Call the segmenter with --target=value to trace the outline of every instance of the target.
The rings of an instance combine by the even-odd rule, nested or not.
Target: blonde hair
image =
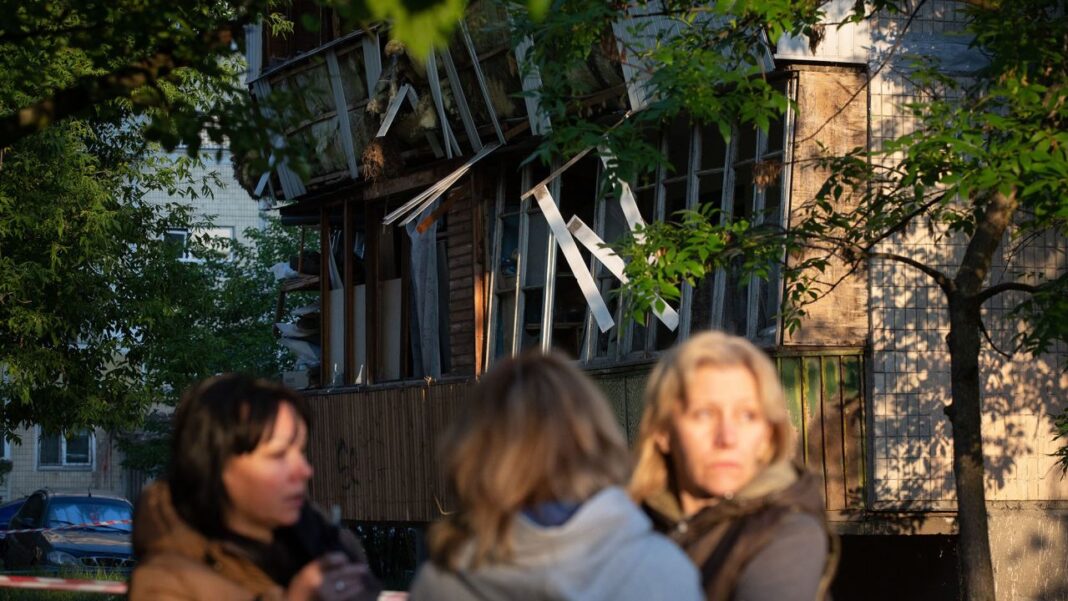
[[[657,448],[656,440],[659,434],[666,432],[673,414],[686,402],[686,385],[698,369],[708,367],[742,366],[751,373],[756,381],[759,399],[765,418],[771,426],[773,454],[769,462],[788,461],[794,456],[794,431],[790,422],[782,386],[775,366],[766,354],[746,339],[720,332],[703,332],[692,337],[663,356],[649,376],[644,395],[644,409],[635,450],[636,464],[629,486],[631,497],[639,503],[668,487],[670,465],[668,457]]]
[[[448,570],[457,567],[461,550],[472,549],[471,556],[464,554],[465,567],[476,567],[484,561],[497,562],[511,558],[510,533],[514,518],[523,508],[547,501],[582,502],[609,485],[623,485],[629,472],[629,457],[623,433],[601,392],[591,380],[561,355],[526,354],[499,362],[480,382],[460,419],[453,424],[445,438],[445,475],[458,500],[458,511],[432,527],[428,539],[432,561]]]

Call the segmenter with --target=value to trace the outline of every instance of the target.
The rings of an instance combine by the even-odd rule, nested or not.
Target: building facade
[[[904,104],[917,97],[905,58],[910,51],[941,56],[951,74],[967,72],[982,61],[962,36],[960,2],[929,1],[912,16],[882,15],[861,23],[828,28],[818,47],[785,38],[768,61],[768,75],[797,105],[767,131],[737,130],[727,144],[718,133],[680,119],[649,135],[676,168],[634,183],[618,197],[599,190],[602,156],[563,157],[551,167],[521,164],[547,125],[537,111],[536,78],[519,68],[524,50],[491,24],[507,20],[491,2],[473,2],[447,50],[439,50],[421,70],[412,68],[378,30],[343,32],[336,26],[282,40],[255,30],[249,38],[250,91],[261,100],[277,89],[297,90],[314,118],[295,123],[284,137],[316,148],[310,180],[300,180],[284,163],[261,178],[255,190],[278,204],[284,222],[319,229],[319,263],[313,271],[285,283],[282,289],[318,291],[318,331],[304,338],[316,434],[308,450],[317,470],[312,496],[322,504],[338,504],[347,520],[428,523],[451,505],[437,462],[437,436],[463,403],[466,391],[496,359],[530,348],[559,349],[575,358],[603,387],[629,437],[636,435],[645,376],[660,352],[694,331],[713,327],[746,336],[765,348],[778,364],[799,435],[799,458],[824,478],[828,518],[857,556],[901,554],[881,571],[894,595],[906,589],[899,570],[913,571],[915,581],[955,578],[951,557],[955,512],[950,425],[942,410],[949,400],[946,303],[933,283],[896,263],[873,261],[813,306],[798,331],[785,333],[778,317],[781,282],[741,278],[726,269],[683,291],[681,302],[640,325],[627,320],[611,293],[620,283],[596,240],[612,241],[629,228],[711,201],[729,215],[793,224],[829,175],[810,159],[860,148],[872,149],[916,126]],[[1068,401],[1064,347],[1036,360],[983,348],[987,493],[999,599],[1068,599],[1063,555],[1068,549],[1068,484],[1055,466],[1052,415]],[[1064,271],[1068,247],[1065,240],[1052,238],[1005,246],[998,273],[1019,270]],[[883,243],[894,252],[947,268],[963,249],[960,241],[925,228],[903,233]],[[590,77],[603,83],[602,107],[641,108],[635,76],[607,61],[590,60]],[[1011,297],[986,306],[988,328],[995,343],[1011,337],[1017,325],[1005,317]],[[758,186],[754,173],[767,162],[785,165],[775,181]],[[853,3],[832,2],[828,21],[843,17]],[[913,565],[903,558],[918,543]]]

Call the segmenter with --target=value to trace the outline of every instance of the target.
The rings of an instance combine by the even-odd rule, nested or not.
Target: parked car
[[[104,495],[58,493],[47,490],[39,490],[30,495],[10,520],[4,547],[4,566],[6,570],[38,569],[43,571],[80,570],[131,571],[133,564],[131,539],[133,506],[124,498]],[[12,532],[17,530],[38,530],[29,532]],[[106,524],[115,520],[121,523]]]
[[[1,533],[7,530],[11,519],[23,505],[26,499],[25,497],[19,499],[7,502],[0,505],[0,533]]]

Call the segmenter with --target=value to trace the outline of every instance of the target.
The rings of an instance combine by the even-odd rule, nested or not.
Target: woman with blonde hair
[[[637,463],[629,487],[632,498],[641,503],[657,528],[678,543],[698,567],[706,597],[711,600],[764,601],[810,601],[824,598],[835,567],[834,538],[826,527],[820,481],[794,464],[794,435],[777,371],[769,358],[746,339],[713,331],[696,335],[664,356],[650,375],[645,394],[645,407],[636,449]]]
[[[621,489],[630,469],[623,435],[604,397],[586,376],[560,355],[527,354],[500,362],[481,379],[462,417],[453,425],[445,441],[445,472],[458,501],[458,510],[431,528],[429,540],[432,562],[423,566],[412,588],[411,599],[478,600],[630,600],[693,600],[702,598],[695,569],[680,550],[667,539],[653,532],[649,520]]]

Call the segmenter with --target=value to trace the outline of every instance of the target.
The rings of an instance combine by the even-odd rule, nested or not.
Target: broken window
[[[490,360],[532,347],[559,348],[586,363],[606,363],[652,356],[674,344],[689,331],[694,293],[685,285],[678,305],[679,325],[674,330],[650,313],[642,325],[630,319],[618,302],[619,279],[584,248],[579,248],[616,323],[607,332],[599,332],[587,303],[532,197],[519,202],[520,197],[545,176],[528,168],[518,172],[504,168],[500,171],[493,230],[493,291],[490,314]],[[716,128],[696,125],[681,117],[649,140],[672,162],[637,182],[632,191],[643,220],[679,220],[678,212],[710,203],[718,209],[717,219],[745,219],[755,224],[778,225],[783,224],[787,121],[771,122],[768,132],[753,128],[737,129],[728,144]],[[781,287],[778,266],[771,266],[768,280],[742,275],[739,265],[712,275],[711,325],[765,343],[773,343],[777,334]],[[617,195],[600,193],[601,161],[591,156],[577,162],[547,185],[565,221],[576,215],[607,243],[615,242],[630,229]]]

